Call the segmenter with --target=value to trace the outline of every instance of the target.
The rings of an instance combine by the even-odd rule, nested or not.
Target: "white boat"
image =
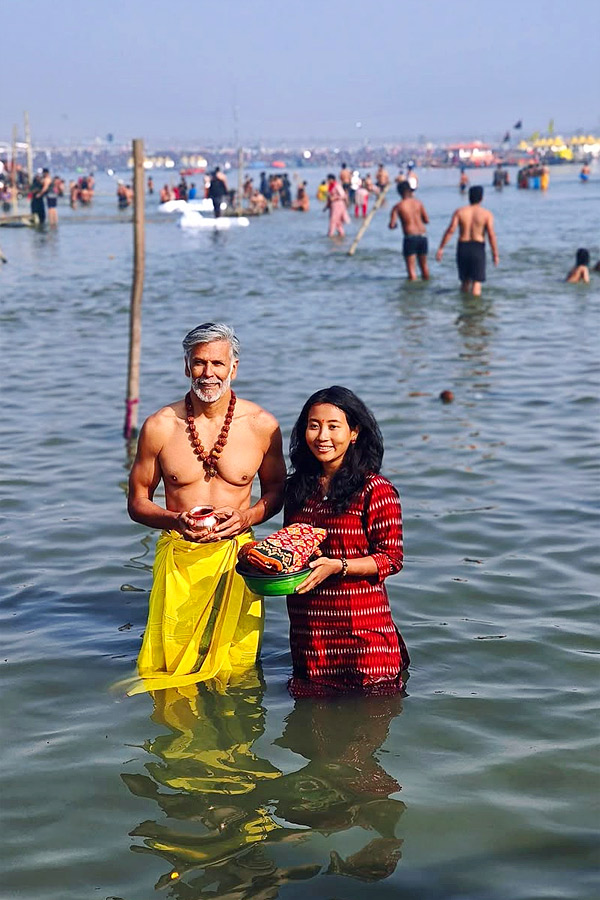
[[[187,209],[182,212],[179,221],[179,227],[186,229],[223,230],[227,230],[237,227],[245,227],[249,226],[249,219],[243,216],[235,217],[207,218],[197,211]]]
[[[200,199],[194,199],[190,201],[180,200],[171,200],[161,204],[157,207],[159,212],[168,214],[176,212],[184,212],[187,210],[199,212],[213,212],[213,204],[211,198],[202,198]],[[222,209],[226,208],[226,204],[222,204]]]

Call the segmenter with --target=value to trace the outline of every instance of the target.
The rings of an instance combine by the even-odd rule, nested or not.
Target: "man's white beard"
[[[231,382],[231,373],[226,379],[218,384],[211,383],[207,385],[203,379],[199,378],[192,380],[191,385],[192,389],[195,394],[202,402],[209,403],[217,402],[229,389]]]

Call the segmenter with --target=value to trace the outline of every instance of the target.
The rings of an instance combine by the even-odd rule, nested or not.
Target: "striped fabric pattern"
[[[409,666],[409,656],[404,642],[392,620],[384,579],[402,568],[403,556],[401,506],[397,491],[387,479],[380,475],[370,475],[363,490],[343,514],[334,513],[329,502],[315,495],[309,498],[302,509],[286,517],[286,521],[307,523],[327,530],[327,536],[321,546],[323,555],[334,558],[345,557],[349,560],[372,555],[379,571],[372,577],[330,577],[309,594],[287,596],[294,677],[289,686],[295,696],[355,691],[382,692],[401,689],[400,672]]]

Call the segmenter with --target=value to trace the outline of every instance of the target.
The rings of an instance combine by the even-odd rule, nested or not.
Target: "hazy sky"
[[[600,0],[531,0],[527,2],[478,0],[381,0],[371,3],[348,0],[132,0],[3,0],[2,80],[0,110],[0,141],[9,140],[13,123],[22,124],[24,110],[29,110],[34,140],[82,140],[113,133],[117,143],[139,136],[150,142],[233,140],[236,115],[240,140],[277,142],[289,139],[343,141],[364,139],[498,135],[522,118],[524,133],[546,128],[551,117],[558,132],[583,127],[600,133]]]

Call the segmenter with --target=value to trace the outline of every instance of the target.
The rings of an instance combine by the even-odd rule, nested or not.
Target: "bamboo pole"
[[[359,243],[370,224],[377,210],[382,206],[389,189],[389,184],[378,196],[372,209],[363,222],[348,252],[348,255],[353,256]]]
[[[12,160],[11,183],[11,202],[13,214],[18,212],[17,180],[16,164],[17,150],[17,124],[13,125],[12,140]]]
[[[244,152],[242,146],[238,150],[238,183],[237,194],[236,211],[238,215],[242,213],[243,209],[243,164]]]
[[[30,125],[28,112],[25,110],[24,116],[25,138],[27,145],[27,169],[29,186],[31,186],[33,179],[33,160]]]
[[[139,371],[141,347],[142,298],[143,292],[145,251],[144,216],[144,170],[143,166],[144,150],[142,139],[133,139],[134,188],[134,255],[133,278],[130,307],[129,352],[126,409],[124,429],[124,436],[128,441],[137,434],[139,398]]]

